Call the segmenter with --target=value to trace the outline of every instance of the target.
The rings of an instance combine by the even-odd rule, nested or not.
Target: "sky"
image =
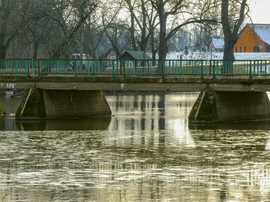
[[[270,0],[249,0],[246,2],[250,2],[250,8],[251,12],[250,16],[252,17],[253,23],[257,23],[270,24],[270,9],[269,11],[270,5]]]

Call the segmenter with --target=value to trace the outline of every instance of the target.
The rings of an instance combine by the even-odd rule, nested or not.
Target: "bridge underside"
[[[48,90],[37,88],[29,89],[29,93],[21,104],[16,113],[16,119],[52,119],[75,118],[98,117],[111,117],[111,111],[106,99],[101,90]],[[201,92],[189,115],[189,123],[202,123],[225,122],[260,120],[266,120],[270,119],[270,103],[266,92],[217,91],[210,89]]]
[[[28,94],[20,106],[16,113],[16,119],[51,119],[72,118],[95,117],[111,117],[111,111],[109,106],[102,91],[94,90],[77,91],[71,90],[50,90],[34,89],[30,89]]]
[[[227,122],[242,121],[261,120],[270,119],[270,105],[268,97],[266,92],[233,92],[211,91],[202,91],[199,96],[192,109],[189,115],[189,123],[200,123]]]

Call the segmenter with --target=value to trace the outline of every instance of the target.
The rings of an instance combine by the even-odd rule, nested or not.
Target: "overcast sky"
[[[250,5],[251,12],[251,16],[253,20],[253,23],[259,23],[270,24],[270,0],[249,0],[246,2],[250,2],[251,6]]]

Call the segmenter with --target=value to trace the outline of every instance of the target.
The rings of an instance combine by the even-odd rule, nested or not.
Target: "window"
[[[246,52],[246,47],[244,47],[244,52]]]
[[[260,47],[257,46],[253,47],[253,52],[260,52],[259,48]]]
[[[242,47],[240,47],[240,52],[242,52]]]
[[[267,46],[266,48],[266,52],[270,52],[270,46]]]
[[[237,47],[235,47],[235,52],[237,52]]]

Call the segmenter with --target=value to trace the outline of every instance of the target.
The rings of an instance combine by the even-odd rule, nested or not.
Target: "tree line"
[[[127,50],[142,51],[151,53],[153,59],[165,59],[168,51],[176,46],[186,47],[191,40],[200,47],[207,47],[212,37],[223,36],[225,43],[224,59],[228,60],[234,59],[233,48],[237,41],[238,34],[249,11],[247,0],[0,0],[0,58],[26,58],[35,59],[40,58],[57,59],[70,57],[72,53],[83,53],[91,55],[94,58],[106,58],[111,51],[115,52],[117,58]]]

